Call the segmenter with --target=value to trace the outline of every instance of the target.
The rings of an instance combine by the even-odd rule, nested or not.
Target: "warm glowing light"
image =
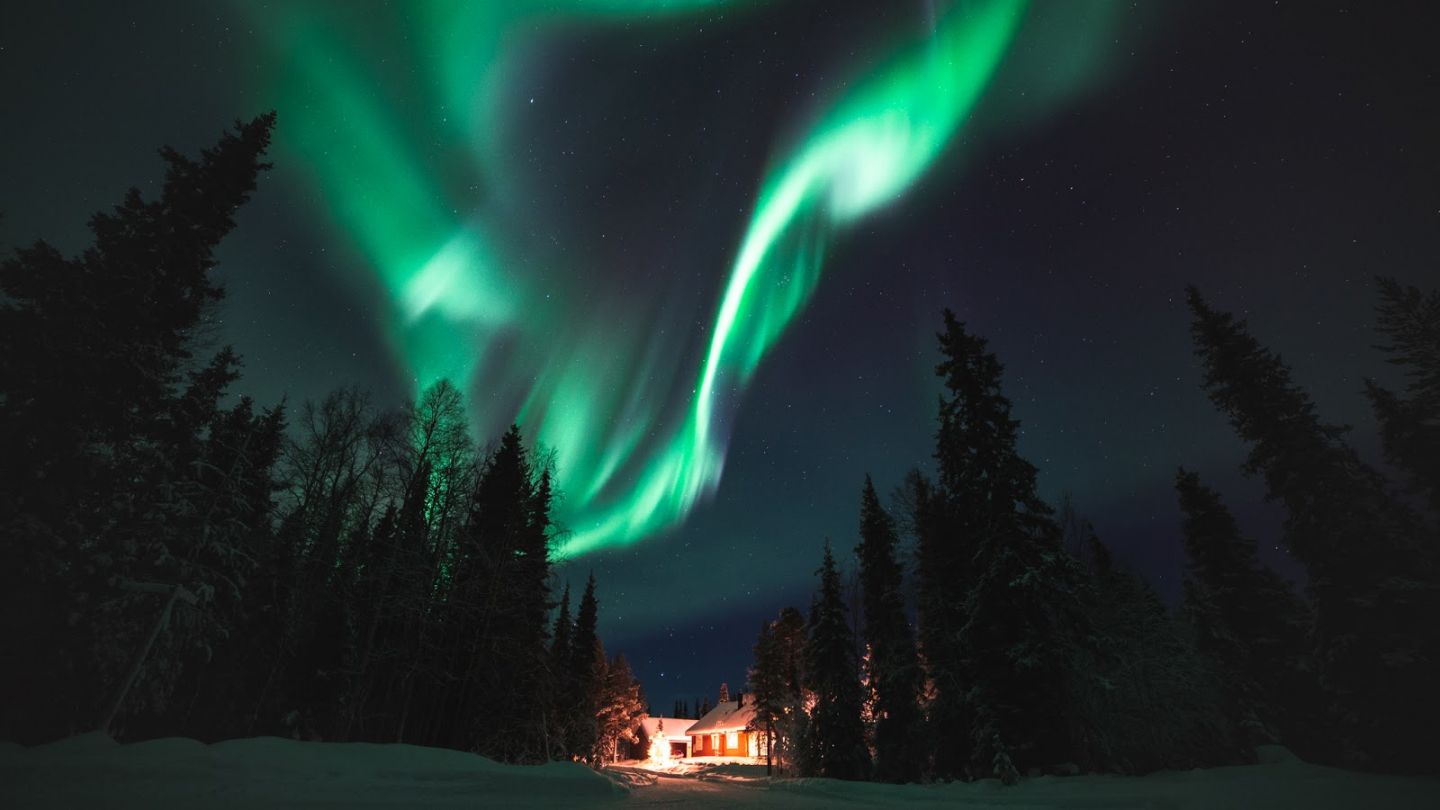
[[[664,731],[664,723],[662,718],[657,724],[657,729],[650,739],[648,759],[651,763],[662,764],[669,762],[671,758],[670,743]]]

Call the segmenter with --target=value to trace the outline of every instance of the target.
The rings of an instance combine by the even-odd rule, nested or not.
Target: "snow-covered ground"
[[[585,807],[623,800],[627,789],[581,764],[555,763],[531,767],[505,766],[475,755],[445,749],[362,743],[310,743],[272,737],[231,740],[210,745],[176,737],[120,746],[103,735],[89,734],[30,749],[0,743],[0,808],[148,808],[155,810],[255,808],[378,808]]]
[[[234,740],[207,746],[192,740],[168,739],[121,746],[100,735],[87,735],[32,749],[0,743],[0,808],[285,808],[478,808],[671,806],[688,808],[757,807],[781,809],[871,807],[1044,808],[1344,808],[1396,810],[1440,807],[1440,779],[1369,776],[1294,761],[1281,749],[1269,749],[1260,765],[1165,773],[1136,778],[1093,776],[1033,779],[1009,789],[995,783],[892,786],[818,780],[767,780],[761,767],[748,762],[691,762],[658,770],[636,762],[597,773],[579,765],[506,766],[460,752],[411,746],[355,743],[309,743],[273,738]]]

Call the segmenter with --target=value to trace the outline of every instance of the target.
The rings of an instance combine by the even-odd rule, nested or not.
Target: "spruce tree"
[[[859,681],[859,667],[855,655],[854,637],[848,622],[838,571],[827,542],[821,568],[817,571],[821,585],[813,600],[808,622],[805,652],[806,686],[814,695],[814,705],[810,712],[810,752],[813,775],[841,779],[865,779],[870,765],[861,717],[863,698]]]
[[[1222,692],[1223,680],[1209,660],[1196,649],[1189,632],[1172,618],[1160,598],[1140,579],[1113,566],[1113,556],[1087,523],[1080,521],[1084,532],[1078,546],[1088,549],[1095,572],[1082,591],[1094,634],[1095,655],[1081,659],[1089,665],[1078,670],[1065,707],[1076,748],[1074,762],[1082,769],[1134,774],[1236,763],[1250,758],[1237,747],[1234,727],[1226,722]]]
[[[1372,380],[1366,380],[1366,391],[1380,423],[1382,443],[1386,458],[1394,467],[1406,473],[1409,489],[1425,499],[1433,519],[1440,518],[1440,292],[1423,293],[1419,288],[1402,286],[1392,278],[1377,278],[1381,301],[1377,308],[1377,327],[1387,342],[1378,347],[1388,354],[1388,362],[1402,369],[1407,381],[1402,393],[1397,394]]]
[[[761,630],[753,649],[753,663],[749,671],[748,680],[753,706],[753,714],[748,730],[764,735],[771,742],[766,748],[766,776],[773,775],[777,721],[784,716],[784,687],[780,654],[771,622],[762,622]]]
[[[0,669],[0,688],[12,709],[0,716],[0,737],[31,743],[98,726],[119,692],[127,692],[121,714],[164,711],[178,682],[182,657],[218,639],[229,588],[246,577],[253,531],[268,529],[268,505],[246,497],[237,474],[269,486],[270,469],[264,467],[279,417],[254,414],[248,404],[227,414],[220,404],[238,373],[238,357],[225,348],[206,363],[194,358],[206,314],[224,294],[217,280],[215,251],[256,186],[275,119],[273,113],[236,126],[196,160],[164,147],[165,176],[158,198],[147,200],[134,188],[115,209],[90,218],[93,245],[72,259],[41,240],[0,263],[0,524],[0,644],[8,659]],[[245,458],[223,458],[227,451],[206,438],[211,428],[245,440]],[[247,499],[245,526],[217,522]],[[144,641],[157,622],[164,629],[153,648]],[[129,672],[135,672],[134,689],[123,688]],[[194,599],[174,601],[179,588]],[[256,506],[267,513],[255,523]]]
[[[980,337],[971,335],[948,309],[944,314],[945,330],[939,335],[943,359],[937,368],[949,396],[942,398],[936,454],[940,471],[938,492],[930,498],[942,504],[942,570],[954,572],[949,598],[958,601],[963,622],[945,654],[958,657],[958,671],[942,673],[953,681],[935,683],[937,691],[963,689],[969,741],[969,772],[1013,781],[1024,769],[1056,765],[1074,757],[1074,743],[1065,715],[1065,692],[1091,643],[1079,595],[1083,579],[1074,558],[1064,552],[1052,511],[1036,494],[1036,469],[1017,453],[1018,424],[1001,389],[1002,366]],[[937,754],[937,771],[946,766],[940,750]],[[921,567],[936,563],[922,554]]]
[[[568,669],[571,656],[571,635],[573,631],[573,624],[570,612],[570,590],[568,582],[564,588],[553,628],[551,644],[551,656],[552,666],[557,672]]]
[[[1184,592],[1184,613],[1194,629],[1198,649],[1214,661],[1225,683],[1227,718],[1244,733],[1243,746],[1282,740],[1290,720],[1286,710],[1289,697],[1294,695],[1300,670],[1304,628],[1303,610],[1285,581],[1258,561],[1255,542],[1244,536],[1216,492],[1200,483],[1198,475],[1181,469],[1175,481],[1184,518],[1184,541],[1188,561]]]
[[[805,649],[807,641],[805,616],[793,606],[781,609],[773,626],[778,666],[780,670],[779,686],[782,690],[778,699],[780,714],[776,722],[776,761],[779,767],[794,772],[798,767],[809,739],[809,716],[805,709],[808,699],[804,685],[806,681]]]
[[[799,748],[808,737],[805,732],[808,722],[805,712],[804,661],[806,643],[806,622],[804,616],[793,607],[786,607],[774,621],[764,622],[754,649],[754,663],[748,676],[755,708],[752,730],[770,735],[767,750],[767,774],[796,768],[799,758]]]
[[[862,493],[860,516],[860,542],[856,549],[860,564],[860,575],[864,609],[864,640],[869,652],[867,663],[870,685],[874,695],[875,735],[875,777],[883,781],[904,782],[916,780],[920,774],[920,716],[918,706],[921,677],[913,636],[905,611],[902,589],[902,570],[896,556],[898,537],[894,521],[881,505],[868,474]]]
[[[971,718],[967,715],[960,630],[964,623],[963,597],[971,585],[972,552],[967,551],[967,541],[959,534],[945,497],[928,477],[914,470],[907,477],[905,485],[911,511],[910,520],[916,539],[917,619],[917,640],[925,677],[926,740],[931,748],[928,756],[930,773],[939,778],[956,778],[964,775],[969,759]]]
[[[549,681],[551,688],[548,698],[548,714],[547,731],[553,742],[547,742],[550,758],[564,758],[569,756],[568,741],[570,736],[573,716],[571,701],[575,690],[571,665],[572,659],[572,636],[575,631],[570,609],[571,600],[570,587],[567,583],[563,591],[553,628],[549,658]]]
[[[1345,428],[1321,422],[1308,395],[1292,381],[1289,367],[1251,336],[1245,323],[1211,308],[1193,287],[1187,294],[1193,316],[1192,333],[1204,371],[1204,388],[1250,449],[1245,469],[1263,475],[1268,497],[1286,507],[1285,545],[1307,568],[1314,615],[1315,661],[1338,712],[1335,720],[1344,748],[1340,755],[1351,764],[1374,768],[1416,770],[1436,767],[1433,759],[1420,754],[1440,718],[1440,692],[1432,688],[1440,659],[1440,627],[1416,618],[1440,614],[1440,580],[1436,574],[1433,541],[1415,512],[1388,491],[1387,482],[1343,441]]]
[[[570,679],[573,691],[570,696],[570,731],[569,750],[575,758],[589,757],[595,748],[598,732],[596,721],[596,698],[604,659],[597,633],[598,615],[598,603],[595,591],[595,580],[592,572],[589,577],[579,605],[571,648]]]
[[[595,745],[590,757],[591,763],[597,767],[617,758],[619,741],[638,742],[637,730],[647,711],[643,690],[623,654],[603,662],[597,683],[595,710],[597,732]]]
[[[489,458],[477,484],[466,534],[479,607],[478,646],[472,671],[477,674],[476,734],[482,751],[508,761],[539,761],[547,756],[547,715],[549,703],[549,659],[547,618],[551,605],[548,599],[548,544],[550,493],[548,471],[536,475],[528,458],[518,426],[511,425]]]

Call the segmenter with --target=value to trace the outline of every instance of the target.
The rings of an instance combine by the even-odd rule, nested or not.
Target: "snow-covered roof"
[[[739,701],[722,702],[692,725],[686,733],[690,735],[705,733],[718,733],[734,731],[745,731],[754,714],[754,699],[744,700],[743,706]]]
[[[646,738],[654,738],[663,720],[664,735],[668,738],[682,738],[686,735],[689,728],[698,721],[692,719],[654,716],[644,718],[641,722]]]

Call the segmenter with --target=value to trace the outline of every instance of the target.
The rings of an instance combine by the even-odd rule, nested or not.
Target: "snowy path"
[[[631,784],[631,794],[624,806],[704,808],[774,808],[778,810],[808,810],[812,808],[904,807],[985,809],[1126,808],[1264,810],[1270,808],[1354,808],[1360,810],[1440,808],[1440,780],[1363,775],[1305,764],[1277,751],[1272,761],[1261,765],[1156,774],[1144,777],[1091,776],[1031,779],[1012,789],[994,783],[896,786],[812,779],[776,780],[730,776],[667,776],[631,768],[616,768],[619,780]]]
[[[1440,806],[1440,780],[1359,774],[1301,763],[1277,749],[1266,764],[1156,774],[1144,777],[1084,776],[1067,778],[1041,777],[1008,789],[993,781],[965,784],[895,786],[813,779],[779,780],[725,776],[666,776],[641,771],[630,778],[631,794],[624,806],[704,808],[774,808],[778,810],[807,810],[811,808],[906,807],[984,809],[1116,808],[1260,810],[1347,808],[1358,810],[1431,810]]]
[[[704,780],[691,776],[673,776],[665,775],[657,778],[653,785],[634,787],[625,807],[680,807],[715,808],[745,806],[762,806],[755,803],[768,794],[763,788],[718,781]],[[797,807],[819,807],[824,805],[786,805]]]
[[[693,775],[656,774],[629,768],[611,768],[629,778],[622,779],[631,786],[630,796],[619,806],[643,808],[660,807],[709,808],[765,807],[805,809],[833,807],[837,804],[833,798],[788,794],[773,790],[762,780],[703,778]]]
[[[0,743],[0,808],[159,808],[165,810],[196,808],[575,808],[773,808],[780,810],[877,807],[982,808],[1130,808],[1256,810],[1288,808],[1353,808],[1357,810],[1431,810],[1440,806],[1440,780],[1359,774],[1298,762],[1277,749],[1260,765],[1156,774],[1144,777],[1091,776],[1031,779],[1012,789],[994,783],[895,786],[813,779],[766,780],[751,766],[702,766],[699,775],[677,776],[618,766],[601,774],[579,765],[507,766],[461,752],[404,745],[353,743],[307,743],[271,738],[235,740],[209,745],[183,739],[166,739],[121,746],[100,735],[87,735],[31,749]]]

